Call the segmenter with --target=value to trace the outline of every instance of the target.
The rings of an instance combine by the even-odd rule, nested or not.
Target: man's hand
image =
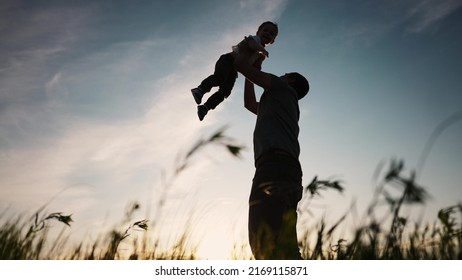
[[[261,63],[256,67],[250,63],[250,58],[251,54],[248,52],[240,52],[238,56],[235,58],[234,65],[236,70],[242,74],[248,79],[252,82],[256,84],[266,90],[271,88],[271,75],[258,69],[259,66],[261,69]]]
[[[270,57],[269,56],[268,50],[267,52],[264,48],[260,48],[258,52],[264,56],[266,57]]]
[[[262,68],[262,64],[265,59],[265,56],[261,55],[260,55],[258,60],[254,63],[254,67],[258,69],[259,70],[263,69]]]

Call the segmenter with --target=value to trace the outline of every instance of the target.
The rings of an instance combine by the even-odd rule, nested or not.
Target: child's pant
[[[217,62],[216,62],[214,74],[210,75],[210,76],[203,80],[199,87],[205,92],[211,91],[212,87],[219,87],[218,91],[211,95],[208,99],[204,104],[208,109],[215,109],[217,105],[221,103],[226,98],[230,95],[235,83],[237,77],[237,73],[234,67],[234,59],[231,53],[221,55]]]

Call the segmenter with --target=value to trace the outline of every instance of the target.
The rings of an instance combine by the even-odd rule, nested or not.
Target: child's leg
[[[230,63],[230,60],[234,58],[229,54],[225,54],[220,56],[215,65],[215,67],[214,74],[211,75],[202,81],[202,83],[198,86],[205,92],[209,92],[212,88],[213,87],[221,86],[227,78],[231,69],[233,69],[233,62]]]
[[[237,77],[237,73],[234,69],[234,59],[231,54],[227,54],[220,57],[219,64],[217,61],[216,73],[219,73],[216,76],[220,78],[220,82],[218,91],[213,94],[204,104],[208,109],[215,109],[217,105],[221,103],[226,98],[230,95],[231,91],[233,88]]]
[[[237,72],[233,70],[229,73],[227,78],[220,87],[219,90],[209,97],[207,101],[203,104],[209,109],[214,109],[226,98],[230,95],[235,83],[237,76]]]
[[[237,73],[234,68],[234,57],[230,54],[225,54],[227,55],[222,55],[216,65],[215,74],[214,79],[217,79],[219,83],[219,90],[209,97],[207,101],[202,105],[198,105],[198,118],[202,121],[207,113],[211,109],[215,109],[217,105],[221,103],[225,98],[229,96],[234,85],[235,81],[237,77]]]

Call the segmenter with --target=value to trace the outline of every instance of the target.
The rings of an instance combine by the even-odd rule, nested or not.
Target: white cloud
[[[111,122],[76,115],[69,115],[65,112],[66,104],[67,91],[69,87],[80,85],[69,83],[69,73],[65,68],[43,84],[48,98],[33,107],[13,105],[4,113],[0,127],[3,139],[10,142],[9,149],[3,144],[0,155],[0,205],[13,208],[17,211],[35,211],[53,198],[53,210],[79,213],[81,221],[97,218],[101,219],[109,209],[124,207],[131,199],[145,199],[149,188],[157,188],[160,182],[159,175],[162,170],[170,171],[178,152],[185,152],[197,139],[200,135],[212,133],[213,126],[217,125],[213,115],[207,118],[207,122],[199,122],[196,113],[196,106],[189,90],[210,73],[210,65],[216,58],[210,56],[205,64],[198,64],[205,59],[202,54],[192,52],[192,65],[181,66],[173,73],[165,73],[165,77],[159,77],[136,93],[152,97],[152,103],[146,112],[138,112],[138,117]],[[118,47],[120,53],[128,53],[132,50],[133,54],[117,61],[119,72],[130,73],[139,69],[139,64],[146,62],[142,59],[152,53],[143,51],[152,43],[140,42]],[[196,176],[213,163],[208,161],[198,163],[195,167],[196,172],[181,179],[180,183],[187,183],[191,187],[191,176]],[[49,138],[43,130],[49,126],[57,131]],[[18,137],[28,141],[26,145],[16,145]],[[98,64],[114,63],[110,60],[99,59]],[[89,75],[95,74],[81,72],[83,82]],[[48,137],[39,144],[34,143],[37,138]],[[5,139],[4,133],[7,128],[12,131]],[[177,57],[180,62],[184,57]]]
[[[409,17],[414,19],[414,21],[408,29],[409,32],[415,33],[419,33],[424,32],[435,25],[443,20],[448,16],[458,9],[462,6],[462,1],[458,0],[425,0],[423,1],[419,1],[419,3],[409,11]]]
[[[64,211],[77,215],[75,228],[80,228],[97,220],[101,220],[107,212],[120,218],[121,208],[131,200],[149,200],[149,196],[156,197],[160,183],[159,175],[161,170],[170,171],[178,152],[185,152],[201,136],[209,135],[228,121],[220,119],[220,111],[226,110],[226,104],[209,114],[203,122],[199,121],[196,114],[196,106],[189,90],[213,72],[213,67],[220,54],[226,52],[244,36],[255,31],[262,20],[283,11],[284,1],[264,2],[265,8],[260,18],[250,20],[239,29],[227,34],[210,34],[208,43],[195,42],[185,46],[184,52],[178,54],[176,49],[168,49],[169,44],[179,45],[183,40],[173,42],[169,39],[159,38],[116,44],[82,56],[73,57],[70,63],[63,64],[58,68],[52,67],[66,57],[69,38],[79,40],[70,29],[73,36],[49,41],[40,48],[27,50],[21,59],[15,59],[10,65],[8,76],[3,70],[0,79],[4,91],[0,96],[8,105],[3,109],[0,124],[0,206],[10,207],[16,211],[33,211],[51,201],[52,211]],[[102,110],[117,103],[123,110],[131,110],[129,102],[131,97],[144,96],[146,110],[139,111],[127,118],[122,117],[116,120],[104,120],[79,113],[75,108],[84,95],[91,97],[98,90],[105,90],[108,101],[101,99],[97,103],[87,105],[98,107]],[[221,176],[213,173],[225,151],[212,149],[203,161],[197,160],[192,168],[179,179],[173,193],[193,196],[194,188],[203,184],[207,177]],[[28,27],[21,36],[25,38],[34,38],[43,32]],[[38,23],[49,17],[49,13],[35,15]],[[159,62],[167,59],[169,72]],[[92,88],[88,81],[94,81],[99,88]],[[121,96],[120,101],[108,102]],[[119,90],[116,95],[111,91]],[[125,88],[128,82],[132,86]]]
[[[324,37],[334,39],[340,38],[342,42],[348,45],[354,45],[359,43],[366,46],[370,46],[374,45],[391,32],[395,31],[398,28],[404,28],[403,32],[414,33],[424,33],[436,27],[441,22],[462,6],[462,1],[458,0],[429,0],[419,1],[410,0],[406,1],[386,1],[374,7],[374,9],[351,9],[356,12],[360,11],[360,16],[345,15],[344,24],[336,27],[330,35]]]
[[[0,80],[1,87],[0,92],[0,102],[4,103],[9,102],[24,101],[40,89],[39,85],[48,78],[51,64],[57,56],[61,55],[73,44],[93,11],[92,7],[68,7],[62,6],[52,7],[38,6],[34,9],[24,7],[19,3],[10,3],[0,9],[0,37],[9,39],[0,41],[0,47],[2,51],[0,58],[2,62]]]
[[[268,1],[254,0],[241,0],[240,5],[241,9],[253,9],[258,10],[258,13],[265,17],[271,17],[273,20],[279,17],[284,11],[286,6],[289,1],[287,0],[272,0]]]

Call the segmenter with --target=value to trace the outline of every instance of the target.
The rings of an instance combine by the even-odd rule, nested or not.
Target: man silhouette
[[[246,77],[244,92],[244,102],[247,109],[257,115],[253,139],[254,147],[255,173],[249,200],[249,242],[255,259],[302,259],[299,251],[296,228],[297,216],[297,205],[302,196],[302,172],[299,160],[300,148],[298,140],[299,128],[298,124],[299,116],[299,108],[298,101],[309,92],[309,84],[305,77],[295,72],[278,77],[272,74],[261,71],[261,59],[259,65],[250,65],[250,52],[242,51],[234,61],[235,69]],[[264,89],[264,91],[258,103],[255,96],[254,83]]]

